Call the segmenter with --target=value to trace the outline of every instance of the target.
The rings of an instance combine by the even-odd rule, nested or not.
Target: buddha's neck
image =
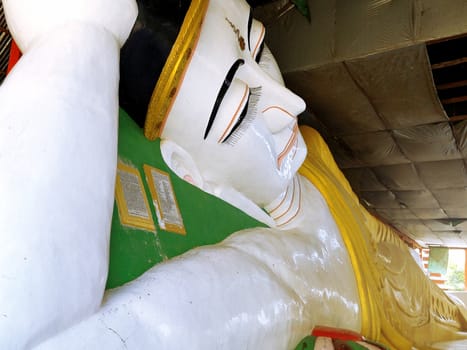
[[[277,227],[280,229],[287,229],[295,226],[302,214],[302,185],[300,176],[295,175],[284,193],[264,208],[275,222]]]

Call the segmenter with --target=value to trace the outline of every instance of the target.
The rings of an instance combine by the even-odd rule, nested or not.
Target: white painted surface
[[[57,2],[3,0],[9,26],[20,31],[13,31],[27,51],[0,87],[0,349],[27,349],[96,311],[100,305],[105,286],[108,267],[108,244],[113,203],[117,148],[118,98],[118,71],[119,43],[109,31],[90,22],[54,21],[55,16],[60,16],[62,7],[54,8]],[[128,32],[135,18],[134,3],[126,1],[128,16],[119,22],[117,33]],[[47,30],[34,26],[40,22],[47,24]],[[88,15],[75,13],[84,19]]]
[[[342,240],[325,202],[319,192],[306,180],[302,178],[304,199],[302,213],[297,221],[300,226],[284,230],[264,228],[244,230],[234,234],[218,245],[198,248],[168,262],[157,265],[136,280],[122,287],[107,292],[104,304],[100,311],[85,321],[36,348],[41,350],[78,349],[149,349],[168,350],[186,347],[197,349],[292,349],[317,324],[330,325],[360,331],[360,311],[355,280]]]
[[[22,52],[28,51],[30,47],[42,37],[45,37],[57,30],[58,27],[71,22],[81,22],[108,30],[118,42],[119,46],[122,46],[129,34],[136,17],[137,11],[136,0],[43,0],[39,1],[31,0],[2,0],[9,30],[17,43]]]

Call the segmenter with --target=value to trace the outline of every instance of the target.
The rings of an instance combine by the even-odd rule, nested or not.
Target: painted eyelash
[[[255,118],[257,114],[257,108],[258,102],[261,96],[261,86],[257,87],[251,88],[246,106],[247,109],[244,117],[240,117],[232,128],[229,133],[222,142],[223,143],[228,144],[232,146],[239,140]]]

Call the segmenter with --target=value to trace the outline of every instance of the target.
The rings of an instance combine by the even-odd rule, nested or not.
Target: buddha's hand
[[[34,0],[3,0],[3,5],[9,29],[18,45],[23,53],[25,52],[40,38],[56,28],[71,22],[81,22],[104,28],[113,34],[113,35],[121,47],[125,41],[131,30],[137,15],[137,6],[135,0],[44,0],[40,1]]]

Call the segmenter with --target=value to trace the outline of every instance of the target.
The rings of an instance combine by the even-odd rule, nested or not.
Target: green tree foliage
[[[460,291],[464,290],[464,271],[456,265],[452,265],[448,267],[447,280],[447,286],[448,284],[450,290],[453,290]]]

